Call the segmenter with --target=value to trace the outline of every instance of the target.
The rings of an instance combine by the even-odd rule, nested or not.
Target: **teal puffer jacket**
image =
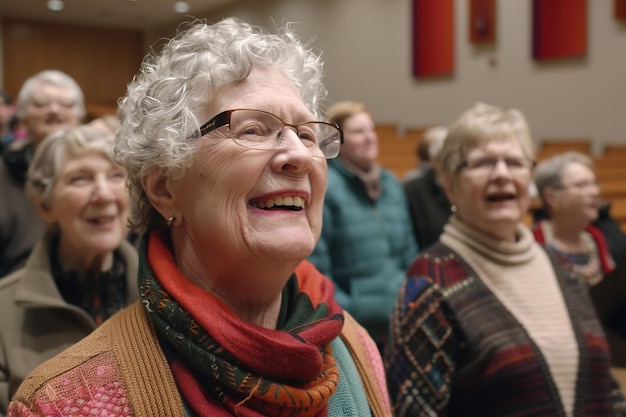
[[[412,231],[407,202],[401,185],[390,171],[383,168],[381,179],[382,194],[376,202],[370,199],[361,180],[346,168],[338,158],[328,163],[328,187],[325,200],[321,238],[309,260],[323,273],[332,279],[335,284],[335,296],[340,305],[368,330],[375,341],[381,342],[388,331],[389,318],[399,290],[405,279],[406,271],[417,254],[418,250]]]

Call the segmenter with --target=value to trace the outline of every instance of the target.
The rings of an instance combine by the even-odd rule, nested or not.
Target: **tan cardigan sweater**
[[[114,393],[124,391],[126,410],[122,406],[116,414],[140,417],[169,416],[174,417],[184,417],[183,404],[167,361],[159,345],[155,331],[141,303],[137,302],[106,322],[91,335],[34,371],[20,387],[10,406],[9,416],[25,416],[41,408],[41,404],[54,404],[54,408],[64,406],[61,401],[69,396],[63,394],[64,390],[74,390],[84,387],[91,388],[94,381],[98,387],[105,385]],[[361,341],[359,333],[365,331],[346,313],[342,338],[352,354],[363,381],[374,417],[391,416],[386,387],[368,357],[368,349]],[[121,382],[122,388],[114,389],[116,381]]]

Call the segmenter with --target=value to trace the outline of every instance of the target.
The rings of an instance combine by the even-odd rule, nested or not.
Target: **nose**
[[[50,112],[58,113],[61,111],[61,107],[62,107],[59,102],[53,100],[49,103],[48,108]]]
[[[299,137],[295,129],[291,127],[285,127],[282,131],[281,139],[275,160],[277,160],[281,170],[287,169],[293,171],[308,171],[312,165],[313,159],[313,155],[311,151],[303,142]]]
[[[497,178],[502,177],[504,176],[509,177],[510,173],[510,171],[509,167],[504,159],[497,159],[493,168],[492,173],[492,177],[496,177]]]
[[[92,202],[101,204],[105,204],[115,200],[116,194],[114,190],[114,185],[106,177],[102,176],[97,178],[94,182],[94,187],[92,195]]]

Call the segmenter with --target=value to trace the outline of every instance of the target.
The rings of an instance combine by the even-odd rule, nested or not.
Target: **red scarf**
[[[334,288],[330,280],[322,275],[308,261],[303,261],[296,270],[291,283],[296,290],[288,302],[290,315],[281,329],[273,330],[260,327],[240,320],[232,310],[217,298],[191,283],[176,266],[174,258],[162,235],[154,233],[150,236],[147,253],[149,266],[141,271],[141,297],[148,306],[160,336],[167,341],[175,353],[171,361],[171,368],[183,397],[194,413],[200,416],[306,416],[326,416],[328,400],[337,388],[339,372],[329,343],[340,334],[343,322],[342,310],[333,298]]]

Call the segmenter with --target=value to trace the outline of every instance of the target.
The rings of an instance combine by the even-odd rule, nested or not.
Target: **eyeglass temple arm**
[[[199,128],[199,132],[197,137],[201,137],[214,130],[229,123],[230,115],[232,111],[224,111],[213,118],[204,124]]]

